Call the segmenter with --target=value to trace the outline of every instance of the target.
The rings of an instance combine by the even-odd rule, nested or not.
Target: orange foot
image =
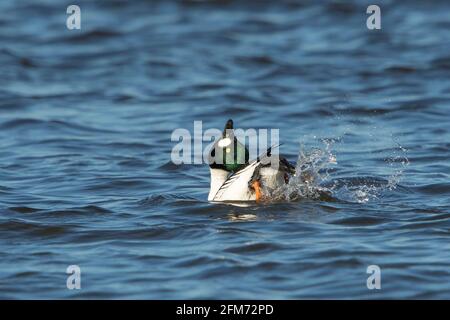
[[[262,198],[261,187],[260,182],[257,180],[252,183],[252,187],[255,191],[255,196],[257,203]]]

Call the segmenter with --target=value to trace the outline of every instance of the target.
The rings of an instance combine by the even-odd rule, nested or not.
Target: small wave
[[[118,37],[122,35],[122,33],[116,31],[108,30],[102,30],[98,29],[100,30],[95,30],[79,34],[76,35],[69,38],[64,38],[67,40],[71,42],[76,42],[81,43],[79,42],[94,41],[98,41],[111,38]]]
[[[441,211],[436,209],[428,210],[429,211],[432,211],[433,213],[430,217],[429,215],[423,216],[419,216],[418,218],[412,219],[410,220],[413,221],[449,221],[450,219],[450,213],[440,213]],[[420,212],[426,212],[427,210],[421,209]],[[443,211],[446,209],[444,209],[442,210]]]
[[[204,256],[199,256],[201,257],[189,257],[173,264],[174,267],[181,268],[186,268],[198,266],[202,266],[203,267],[208,265],[212,265],[223,262],[223,259]]]
[[[15,189],[9,188],[11,187],[1,186],[0,184],[0,193],[7,193],[12,191]]]
[[[346,226],[369,226],[381,224],[386,222],[386,220],[381,218],[371,217],[366,216],[364,217],[355,217],[345,218],[333,221],[331,224],[341,225]]]
[[[11,278],[19,279],[24,278],[29,278],[31,279],[37,277],[40,273],[36,271],[24,271],[22,272],[18,272],[13,275],[12,276]]]
[[[238,64],[254,66],[255,65],[262,65],[267,66],[271,65],[275,63],[273,59],[269,56],[239,56],[241,57],[236,57],[235,59]]]
[[[45,127],[47,129],[51,127],[58,129],[67,129],[74,130],[82,132],[93,132],[112,133],[116,132],[106,129],[95,128],[70,122],[61,120],[48,120],[29,118],[23,118],[21,119],[15,119],[4,122],[0,127],[2,129],[13,129],[26,127],[41,126]]]
[[[21,219],[16,219],[5,222],[0,222],[0,229],[1,233],[12,232],[17,232],[24,233],[28,236],[47,237],[57,236],[66,234],[70,233],[71,229],[70,227],[62,225],[54,225],[28,221]]]
[[[121,241],[126,242],[134,240],[140,241],[147,240],[162,240],[185,239],[194,239],[202,236],[205,232],[203,226],[195,225],[179,224],[181,225],[157,225],[153,226],[136,228],[137,227],[120,229],[103,229],[93,232],[90,230],[77,232],[73,234],[74,240],[78,242],[109,241]]]
[[[173,163],[174,162],[170,161],[158,167],[158,169],[170,172],[177,171],[183,171],[187,169],[188,167],[187,165],[183,164],[178,165]]]
[[[437,69],[441,69],[439,70],[446,69],[446,70],[450,69],[450,56],[446,56],[444,57],[440,57],[435,59],[431,62],[432,66],[436,68]]]
[[[146,161],[139,159],[133,158],[131,159],[123,160],[119,162],[118,163],[119,166],[137,168],[144,168],[149,166],[149,163]]]
[[[22,207],[12,207],[8,208],[9,210],[20,213],[32,213],[37,212],[43,210],[41,209],[37,209],[29,207],[24,206]]]
[[[111,178],[107,177],[102,179],[96,178],[94,182],[85,186],[83,190],[91,191],[110,190],[129,189],[134,188],[139,189],[149,187],[150,183],[150,179],[142,179],[145,177],[133,178],[128,178],[124,179],[118,178]]]
[[[122,148],[133,149],[138,149],[147,150],[153,147],[152,146],[152,145],[146,143],[140,142],[113,142],[105,144],[106,147],[117,148],[124,149]]]
[[[22,56],[8,49],[2,48],[4,49],[0,49],[0,56],[3,55],[13,59],[15,62],[23,67],[28,68],[34,68],[38,66],[36,62],[32,59],[28,57]]]
[[[224,250],[226,252],[238,254],[251,253],[266,253],[280,250],[283,248],[282,246],[270,243],[250,243],[252,244],[248,244],[237,246],[231,247]]]
[[[200,201],[195,198],[187,196],[175,194],[155,194],[157,195],[152,195],[140,201],[139,202],[140,205],[152,205],[168,203],[181,202],[196,202]]]
[[[448,183],[437,183],[433,184],[430,184],[414,187],[414,190],[416,190],[419,192],[427,194],[435,195],[446,194],[450,194],[450,184]]]
[[[357,9],[357,7],[351,3],[339,2],[332,2],[327,5],[327,10],[338,14],[349,15],[355,13]]]
[[[10,207],[9,210],[20,213],[42,213],[42,217],[48,218],[53,216],[59,218],[57,219],[62,219],[66,217],[70,217],[71,218],[84,216],[103,215],[108,215],[113,213],[113,211],[107,209],[96,205],[88,205],[86,206],[76,207],[61,209],[52,210],[44,209],[38,209],[27,207]]]
[[[15,119],[3,123],[1,126],[2,129],[8,129],[15,128],[19,127],[26,126],[34,125],[43,123],[43,121],[42,120],[34,119]]]

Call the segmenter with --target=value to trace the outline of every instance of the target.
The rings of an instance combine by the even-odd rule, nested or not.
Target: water
[[[66,5],[59,1],[0,1],[0,298],[165,298],[276,298],[450,298],[450,151],[450,41],[447,1],[376,2],[382,9],[382,30],[366,29],[366,1],[264,1],[254,2],[222,1],[76,1],[82,12],[82,30],[66,30]],[[193,129],[193,121],[203,121],[203,128],[222,128],[227,118],[233,118],[238,128],[280,128],[281,152],[290,160],[306,166],[316,182],[307,186],[292,182],[286,192],[299,189],[304,197],[247,207],[208,204],[209,174],[207,165],[174,165],[170,161],[172,131],[179,128]],[[81,290],[66,289],[66,269],[70,264],[81,267]],[[367,290],[368,265],[381,267],[381,290]],[[318,189],[330,192],[331,196],[317,197]]]

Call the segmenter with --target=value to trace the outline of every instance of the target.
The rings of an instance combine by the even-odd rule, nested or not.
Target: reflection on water
[[[232,221],[236,222],[243,221],[254,221],[257,219],[257,215],[253,214],[239,214],[233,213],[228,215],[229,220]]]

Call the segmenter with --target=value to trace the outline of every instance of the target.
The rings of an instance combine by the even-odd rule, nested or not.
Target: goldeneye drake
[[[211,180],[208,201],[216,202],[255,201],[257,202],[267,200],[267,195],[271,191],[276,190],[288,183],[290,178],[295,174],[295,167],[285,159],[271,153],[273,146],[264,153],[252,161],[249,161],[249,153],[246,147],[238,141],[234,134],[233,126],[233,122],[230,118],[226,124],[221,139],[217,140],[213,146],[209,154],[209,161]],[[216,154],[218,159],[222,158],[222,161],[216,161]]]

